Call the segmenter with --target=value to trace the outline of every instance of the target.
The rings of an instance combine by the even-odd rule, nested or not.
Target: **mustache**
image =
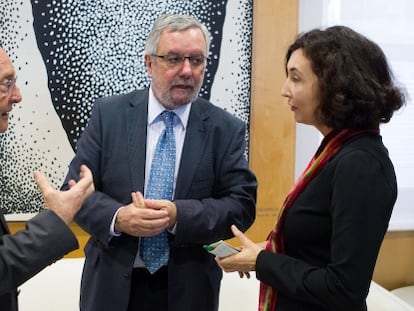
[[[171,87],[188,87],[195,88],[195,84],[194,81],[176,81],[172,82],[172,83]]]

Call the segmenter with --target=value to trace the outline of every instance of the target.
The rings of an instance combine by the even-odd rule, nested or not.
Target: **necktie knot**
[[[164,121],[166,128],[169,129],[173,128],[173,125],[175,114],[173,111],[165,110],[161,113],[161,115]]]

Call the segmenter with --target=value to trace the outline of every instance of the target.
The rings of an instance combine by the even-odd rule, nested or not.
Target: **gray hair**
[[[209,49],[211,41],[211,37],[210,33],[204,24],[200,22],[193,17],[188,15],[170,14],[166,14],[158,17],[153,26],[147,38],[144,53],[148,55],[155,54],[156,52],[160,37],[164,29],[166,29],[170,32],[183,31],[192,28],[199,28],[202,32],[204,36],[206,43],[206,56],[208,57],[209,53]]]

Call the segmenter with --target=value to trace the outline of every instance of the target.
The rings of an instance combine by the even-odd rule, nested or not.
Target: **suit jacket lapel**
[[[208,133],[208,121],[209,115],[202,109],[202,105],[197,99],[192,105],[182,152],[181,160],[176,183],[175,194],[175,198],[181,198],[185,197],[189,189],[205,148],[206,140]]]
[[[148,106],[148,90],[143,92],[138,92],[135,96],[131,98],[130,106],[126,112],[128,143],[128,153],[132,187],[137,191],[141,191],[143,194],[144,187],[145,169],[146,147],[147,114]]]

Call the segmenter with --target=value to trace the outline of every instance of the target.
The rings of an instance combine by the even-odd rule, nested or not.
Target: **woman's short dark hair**
[[[404,104],[405,98],[403,91],[395,85],[393,75],[383,52],[378,45],[350,28],[343,26],[333,26],[324,30],[316,29],[299,35],[296,40],[289,48],[286,55],[285,64],[286,72],[288,62],[293,52],[298,49],[303,49],[305,56],[310,60],[312,69],[318,78],[321,92],[321,102],[317,114],[317,118],[326,125],[335,129],[348,128],[361,128],[378,127],[380,123],[387,123],[391,118],[394,112]]]

